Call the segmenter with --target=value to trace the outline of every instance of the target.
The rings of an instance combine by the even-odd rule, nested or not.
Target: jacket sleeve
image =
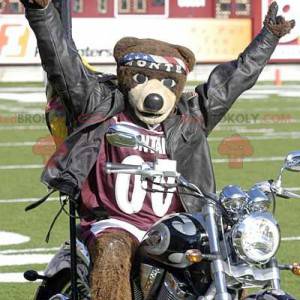
[[[196,87],[196,93],[198,94],[200,107],[204,117],[207,136],[228,111],[240,94],[254,85],[257,80],[259,75],[271,56],[279,40],[280,39],[264,28],[262,30],[249,45],[239,56],[237,59],[217,66],[211,73],[207,82]]]
[[[55,8],[51,2],[45,9],[36,9],[26,8],[26,16],[32,29],[35,34],[43,68],[46,71],[48,79],[62,100],[70,116],[74,118],[81,114],[84,110],[87,100],[92,92],[97,82],[97,77],[93,74],[89,73],[82,63],[80,56],[74,48],[67,41],[58,11]]]

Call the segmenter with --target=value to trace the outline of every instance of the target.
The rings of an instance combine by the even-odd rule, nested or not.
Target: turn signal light
[[[292,270],[293,274],[298,275],[296,276],[300,276],[300,264],[298,263],[294,263],[292,266]]]
[[[197,263],[201,262],[203,258],[202,255],[201,251],[197,249],[191,249],[186,251],[186,257],[189,262],[193,263]]]

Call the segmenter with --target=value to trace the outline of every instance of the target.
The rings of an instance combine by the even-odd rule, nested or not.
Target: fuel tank
[[[177,268],[186,268],[192,264],[186,259],[186,251],[192,249],[197,249],[206,254],[209,254],[208,239],[205,227],[204,219],[200,213],[196,213],[192,214],[188,213],[177,213],[166,216],[154,224],[144,237],[140,247],[143,254],[160,263]]]

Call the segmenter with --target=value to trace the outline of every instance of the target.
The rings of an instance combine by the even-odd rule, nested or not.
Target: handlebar
[[[272,182],[271,180],[269,181],[265,181],[257,183],[256,186],[260,188],[263,192],[268,193],[274,192],[272,193],[276,194],[279,197],[287,199],[293,198],[300,199],[300,195],[296,193],[294,193],[282,187],[275,182]]]
[[[164,169],[168,167],[164,163],[162,167],[160,164],[144,163],[140,165],[121,164],[117,163],[112,163],[108,162],[105,166],[105,172],[108,174],[124,174],[139,175],[145,178],[149,178],[153,179],[155,177],[172,177],[176,179],[177,184],[187,188],[194,192],[196,192],[199,196],[203,197],[204,196],[200,189],[195,185],[191,183],[183,177],[176,170],[176,169],[169,165],[169,171]],[[174,187],[174,183],[173,185],[164,184],[170,187]]]
[[[106,163],[105,168],[105,172],[108,174],[118,173],[119,174],[127,174],[140,175],[146,178],[155,177],[170,177],[179,178],[180,174],[179,173],[175,171],[169,170],[163,171],[165,170],[156,169],[155,166],[153,167],[147,163],[143,163],[142,165],[118,164],[119,163]]]
[[[140,170],[141,168],[141,166],[139,165],[123,164],[115,163],[106,163],[105,168],[106,173],[108,174],[121,172],[123,170]]]
[[[115,174],[113,173],[122,174],[126,174],[139,175],[145,178],[164,177],[171,177],[175,178],[177,182],[183,186],[188,188],[193,191],[198,193],[200,196],[204,196],[203,194],[196,186],[185,179],[174,169],[165,170],[155,164],[149,163],[144,163],[140,165],[123,164],[117,163],[112,163],[108,162],[105,166],[105,172],[108,174]],[[276,186],[269,181],[262,182],[255,184],[265,192],[274,192],[278,197],[287,198],[287,199],[292,198],[300,199],[300,195],[289,191],[281,187]],[[216,200],[216,195],[204,195],[207,197]]]
[[[297,194],[290,191],[286,190],[282,188],[276,193],[279,197],[280,197],[288,199],[293,198],[300,199],[300,195]]]

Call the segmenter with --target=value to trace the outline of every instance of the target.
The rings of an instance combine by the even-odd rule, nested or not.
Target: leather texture
[[[73,121],[73,131],[59,148],[49,161],[43,172],[41,179],[48,187],[54,188],[74,198],[79,198],[80,190],[83,183],[96,161],[103,137],[107,129],[107,120],[127,108],[126,95],[122,94],[118,87],[98,80],[97,76],[85,68],[78,54],[66,40],[58,13],[51,2],[45,9],[26,9],[26,16],[36,36],[43,67],[47,73],[48,79],[62,99],[69,118]],[[178,170],[185,177],[205,191],[210,192],[215,192],[215,181],[207,137],[224,116],[242,92],[252,87],[272,54],[278,42],[279,38],[264,27],[246,49],[235,60],[218,65],[211,73],[206,83],[197,86],[193,93],[183,93],[174,113],[169,116],[163,125],[166,136],[167,153],[172,159],[176,159],[178,164]],[[201,210],[201,202],[194,197],[182,196],[183,205],[187,211]]]

